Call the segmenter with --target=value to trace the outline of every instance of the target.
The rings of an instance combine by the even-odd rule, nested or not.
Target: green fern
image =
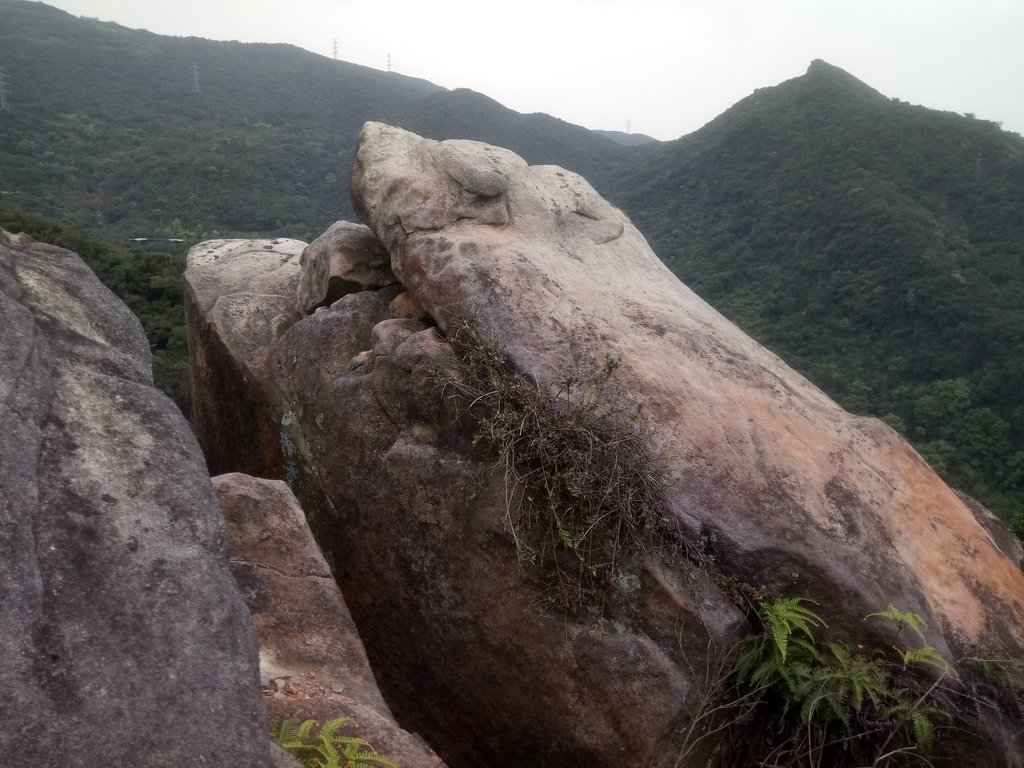
[[[896,632],[890,644],[895,645],[897,639],[904,628],[908,627],[915,633],[922,643],[928,644],[924,631],[925,625],[922,617],[918,614],[911,612],[903,612],[890,603],[888,610],[869,613],[865,620],[874,617],[883,618],[896,623]]]
[[[928,692],[921,696],[911,693],[917,684],[908,672],[915,667],[928,666],[941,670],[945,674],[954,672],[947,661],[924,638],[924,623],[919,615],[890,606],[887,611],[870,614],[895,623],[894,643],[905,627],[922,640],[922,647],[906,650],[895,647],[865,651],[841,642],[816,642],[812,631],[827,624],[802,598],[781,598],[761,603],[758,612],[765,631],[744,637],[739,648],[736,670],[738,684],[744,697],[754,695],[766,704],[775,703],[777,734],[791,733],[792,739],[823,738],[837,723],[848,736],[832,743],[850,745],[855,751],[869,748],[871,741],[865,734],[889,733],[880,739],[884,747],[895,737],[921,756],[931,748],[936,724],[951,717],[945,709],[929,704]]]
[[[355,736],[336,734],[341,727],[355,725],[355,721],[346,717],[333,718],[320,727],[315,741],[311,735],[313,729],[318,724],[312,719],[300,723],[279,716],[277,723],[270,733],[271,741],[287,751],[306,768],[397,768],[396,764],[388,758],[378,754],[366,740]]]
[[[935,727],[939,721],[948,722],[952,717],[950,712],[943,708],[931,705],[923,705],[911,702],[904,698],[900,698],[882,712],[883,717],[894,722],[897,726],[908,729],[918,750],[924,754],[928,753],[933,745]]]
[[[920,648],[911,649],[904,651],[897,649],[896,650],[902,661],[905,669],[914,664],[921,664],[933,667],[941,671],[955,675],[955,672],[947,660],[941,656],[935,648],[929,645],[926,645]]]
[[[812,669],[800,691],[803,702],[800,711],[801,720],[809,725],[815,718],[840,721],[848,729],[851,724],[851,715],[868,709],[877,710],[882,702],[893,695],[890,684],[890,674],[884,662],[878,658],[869,658],[853,651],[848,645],[840,643],[828,643],[819,650],[818,659],[824,663]]]
[[[796,597],[786,597],[763,603],[760,607],[759,612],[766,628],[770,631],[781,656],[781,660],[785,662],[790,639],[797,630],[813,642],[812,627],[827,626],[820,616],[810,609],[805,607],[803,603],[816,603],[808,599]]]

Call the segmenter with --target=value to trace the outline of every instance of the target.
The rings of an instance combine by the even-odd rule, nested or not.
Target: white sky
[[[484,93],[517,112],[543,112],[591,128],[633,131],[671,140],[698,128],[753,91],[802,74],[815,57],[840,67],[886,95],[937,109],[974,113],[980,118],[1002,122],[1005,129],[1024,134],[1024,1],[1015,0],[515,0],[192,0],[47,0],[68,12],[163,34],[256,42],[286,42],[331,57],[336,38],[339,59],[386,70],[390,54],[393,70],[450,88],[465,87]]]

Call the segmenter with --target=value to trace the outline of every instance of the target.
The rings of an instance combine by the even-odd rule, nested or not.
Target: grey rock
[[[298,290],[298,304],[307,314],[320,307],[327,306],[349,293],[377,289],[398,283],[390,268],[389,255],[369,228],[364,225],[339,220],[303,250],[300,259],[302,269]]]
[[[0,595],[0,751],[5,765],[62,768],[108,765],[148,767],[270,765],[253,629],[228,567],[223,524],[195,438],[174,403],[151,387],[149,345],[136,318],[102,285],[75,254],[48,245],[20,242],[0,231]]]
[[[572,366],[598,367],[607,354],[623,362],[615,375],[626,407],[647,415],[655,443],[670,465],[670,498],[676,517],[693,542],[715,533],[716,557],[732,576],[778,593],[810,596],[835,609],[833,620],[844,627],[857,627],[867,614],[891,603],[924,616],[933,628],[932,643],[951,659],[992,642],[1018,657],[1024,655],[1024,577],[967,508],[904,440],[878,421],[849,415],[783,362],[740,331],[673,276],[622,213],[600,198],[583,178],[556,167],[529,165],[509,151],[470,141],[434,142],[387,125],[364,125],[354,166],[352,186],[355,208],[390,250],[394,274],[444,331],[453,307],[471,320],[481,333],[503,342],[517,368],[552,390]],[[507,190],[483,198],[461,181],[496,174],[506,177]],[[454,155],[462,170],[454,175],[444,159]],[[493,211],[507,211],[507,223],[496,222]]]
[[[388,250],[400,287],[354,293],[294,323],[262,349],[241,337],[265,338],[266,327],[223,319],[219,338],[238,338],[225,353],[242,355],[264,406],[263,422],[239,424],[229,439],[239,444],[276,425],[283,457],[268,456],[259,470],[288,479],[333,567],[385,698],[401,724],[425,734],[450,764],[588,766],[675,764],[681,737],[695,720],[707,674],[728,669],[747,622],[730,598],[729,582],[819,601],[833,637],[871,645],[891,642],[890,628],[863,618],[891,603],[925,617],[933,646],[952,660],[981,643],[1020,658],[1024,644],[1024,577],[956,496],[906,443],[878,421],[851,416],[689,291],[659,262],[633,224],[576,175],[555,167],[531,167],[509,151],[472,142],[432,142],[388,125],[365,125],[353,169],[354,207]],[[462,321],[503,348],[514,368],[548,393],[557,393],[568,377],[591,379],[612,359],[620,365],[604,390],[612,409],[647,424],[652,449],[668,469],[667,506],[681,533],[678,551],[639,559],[623,569],[618,594],[604,612],[564,614],[545,608],[535,571],[519,560],[507,520],[510,501],[500,468],[474,438],[473,421],[437,386],[452,363],[448,335]],[[710,739],[686,760],[703,766],[717,745]],[[195,394],[228,409],[222,388]]]
[[[217,240],[200,243],[191,249],[187,259],[185,309],[187,321],[191,392],[219,392],[217,404],[201,397],[192,399],[192,422],[206,456],[211,475],[233,470],[255,474],[280,472],[280,461],[268,471],[262,468],[280,455],[278,431],[265,404],[277,399],[277,394],[259,390],[266,380],[256,375],[273,341],[281,337],[302,314],[294,302],[300,275],[300,256],[306,244],[296,240],[280,239],[265,241],[241,240]],[[236,440],[235,435],[246,433],[246,440]],[[252,431],[250,425],[265,427]]]

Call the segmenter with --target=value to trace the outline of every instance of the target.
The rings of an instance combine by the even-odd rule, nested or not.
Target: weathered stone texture
[[[213,485],[227,522],[232,571],[251,613],[259,641],[261,677],[271,723],[280,715],[300,722],[311,718],[321,723],[342,715],[355,720],[355,730],[344,730],[367,739],[376,750],[405,768],[443,768],[443,762],[418,738],[399,728],[379,691],[357,631],[341,593],[311,533],[301,508],[286,483],[234,473],[213,477]]]
[[[268,348],[242,340],[233,347],[252,391],[267,399],[262,420],[227,434],[236,443],[276,431],[280,455],[266,460],[261,471],[289,479],[335,569],[383,692],[400,723],[430,736],[431,744],[452,765],[622,765],[671,765],[698,704],[703,673],[728,657],[749,626],[728,595],[727,581],[818,600],[833,632],[855,641],[888,643],[863,617],[892,603],[925,616],[933,645],[953,660],[981,643],[1021,657],[1024,644],[1024,577],[960,500],[896,434],[877,421],[851,416],[699,299],[662,265],[630,222],[579,177],[560,168],[528,166],[509,151],[472,142],[433,142],[378,123],[365,126],[355,163],[352,189],[356,209],[387,249],[398,286],[349,294],[285,327],[224,318],[219,337],[271,338]],[[546,610],[534,570],[516,559],[503,477],[436,380],[452,354],[445,337],[453,317],[502,344],[514,367],[552,393],[570,376],[585,381],[612,359],[622,363],[604,390],[612,405],[649,426],[653,449],[669,469],[668,504],[688,551],[714,564],[708,571],[680,556],[668,563],[652,556],[623,568],[621,587],[601,612],[566,615]],[[189,277],[209,284],[218,266],[190,263]],[[199,394],[215,413],[225,395],[209,388]],[[687,758],[702,765],[708,754]]]
[[[49,245],[18,242],[0,231],[0,593],[0,751],[5,766],[130,766],[147,767],[271,765],[258,684],[256,647],[250,620],[228,569],[223,524],[195,438],[174,403],[151,387],[148,343],[136,318],[100,283],[75,254]]]
[[[299,259],[306,243],[282,238],[271,241],[231,240],[206,241],[190,251],[187,271],[185,304],[188,332],[193,425],[205,453],[211,475],[233,470],[257,475],[281,472],[279,438],[276,428],[259,428],[276,418],[266,407],[280,398],[277,393],[264,392],[259,387],[270,383],[257,375],[272,342],[300,316],[294,304],[300,274]]]
[[[390,269],[389,255],[369,228],[364,225],[339,220],[303,250],[300,259],[302,269],[298,292],[298,305],[307,313],[323,306],[327,306],[349,293],[377,289],[396,284],[396,279]]]
[[[675,513],[693,542],[714,532],[719,561],[733,575],[776,592],[813,597],[841,612],[843,625],[855,626],[869,612],[892,602],[927,617],[936,631],[934,643],[951,657],[993,640],[1019,655],[1024,651],[1024,574],[1000,550],[966,507],[904,440],[878,421],[851,416],[681,284],[657,258],[624,215],[599,197],[581,177],[555,167],[530,167],[513,153],[471,141],[432,142],[393,127],[370,123],[363,130],[353,172],[353,198],[358,212],[389,248],[395,273],[417,303],[444,325],[452,306],[470,315],[481,331],[504,342],[516,366],[552,388],[574,363],[593,367],[609,354],[623,361],[615,377],[625,397],[648,418],[672,474],[670,497]]]

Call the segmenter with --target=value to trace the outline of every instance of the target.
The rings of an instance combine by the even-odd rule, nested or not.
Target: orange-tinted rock
[[[356,725],[343,731],[364,737],[378,752],[408,768],[433,768],[444,765],[417,737],[400,729],[380,694],[357,631],[341,593],[311,533],[301,508],[286,483],[234,473],[213,477],[214,490],[226,518],[232,571],[248,606],[259,639],[261,680],[271,724],[280,715],[299,721],[312,718],[321,724],[338,716],[351,717]]]
[[[609,354],[623,361],[615,377],[626,399],[647,416],[673,474],[670,493],[675,514],[693,540],[715,533],[717,557],[727,571],[754,585],[765,585],[775,592],[814,597],[852,628],[869,612],[892,603],[928,617],[934,643],[952,658],[993,642],[1017,656],[1024,656],[1024,574],[1000,550],[967,508],[902,438],[878,421],[849,415],[797,373],[730,323],[673,276],[622,213],[601,199],[581,177],[554,167],[530,167],[512,152],[468,141],[433,142],[382,124],[366,124],[355,163],[352,192],[357,209],[391,251],[393,270],[417,302],[445,326],[446,309],[455,307],[472,316],[482,332],[504,341],[517,367],[549,387],[556,386],[569,360],[596,365]],[[488,194],[475,194],[461,177],[505,179]],[[508,222],[495,221],[494,210],[507,210]]]
[[[932,644],[953,661],[981,644],[1020,657],[1024,640],[1024,575],[995,545],[993,537],[904,441],[878,421],[851,416],[690,292],[658,261],[634,226],[575,174],[553,167],[531,167],[506,150],[470,142],[432,142],[388,126],[366,125],[352,177],[355,207],[387,248],[400,287],[352,293],[275,335],[254,376],[280,431],[290,479],[335,570],[385,697],[400,722],[430,736],[431,745],[452,765],[612,766],[672,764],[698,704],[703,673],[729,657],[748,625],[729,597],[729,582],[817,600],[834,636],[863,643],[889,642],[892,635],[864,617],[891,604],[924,616]],[[597,375],[609,359],[619,366],[604,392],[618,413],[644,422],[669,475],[668,507],[682,534],[679,545],[715,564],[708,571],[682,558],[626,564],[603,612],[568,615],[545,609],[535,571],[517,560],[503,476],[436,382],[452,353],[444,337],[453,313],[502,345],[516,368],[551,393],[568,377]],[[403,310],[395,297],[403,288],[429,319]],[[254,430],[243,423],[230,439],[245,441]]]

